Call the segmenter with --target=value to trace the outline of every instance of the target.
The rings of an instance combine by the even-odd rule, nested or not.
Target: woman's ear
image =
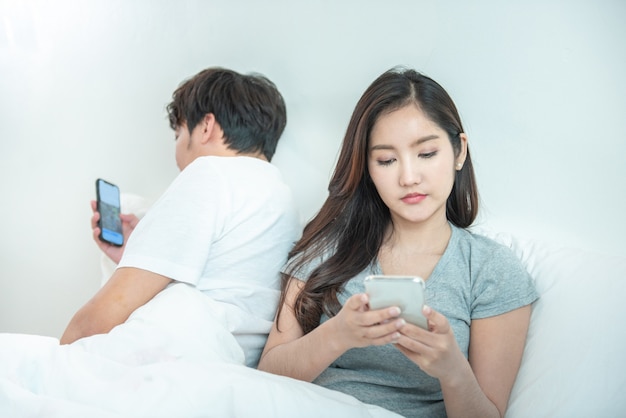
[[[467,135],[464,133],[459,133],[460,143],[460,151],[458,155],[455,160],[455,168],[457,171],[461,170],[464,164],[467,155],[468,141]]]

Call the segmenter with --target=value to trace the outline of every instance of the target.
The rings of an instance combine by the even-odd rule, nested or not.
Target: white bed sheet
[[[15,334],[0,334],[0,417],[87,417],[284,417],[291,416],[392,417],[397,415],[378,407],[362,403],[350,396],[289,378],[268,374],[245,366],[243,352],[225,326],[228,316],[228,309],[186,284],[175,284],[163,291],[147,304],[133,313],[127,322],[115,328],[108,334],[92,336],[68,345],[60,345],[57,338]]]

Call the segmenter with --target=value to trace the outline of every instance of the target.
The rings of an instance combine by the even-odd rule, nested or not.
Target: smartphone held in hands
[[[120,216],[121,211],[120,196],[120,192],[117,186],[102,179],[96,179],[97,210],[100,214],[100,218],[98,225],[101,231],[99,238],[103,241],[116,246],[122,246],[124,242],[122,223]]]
[[[366,277],[365,282],[366,293],[369,295],[369,303],[370,309],[380,309],[395,306],[399,307],[401,311],[400,316],[408,322],[418,326],[424,329],[428,329],[427,321],[422,312],[425,301],[424,291],[425,287],[424,281],[420,277],[414,276],[371,275]]]

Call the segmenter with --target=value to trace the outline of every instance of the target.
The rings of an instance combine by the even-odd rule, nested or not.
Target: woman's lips
[[[428,196],[424,194],[414,193],[413,193],[405,195],[401,200],[405,203],[408,204],[416,204],[421,202]]]

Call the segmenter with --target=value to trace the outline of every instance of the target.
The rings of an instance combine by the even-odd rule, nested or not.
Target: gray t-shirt
[[[452,233],[448,246],[426,283],[425,291],[426,303],[445,316],[451,325],[460,349],[467,359],[471,320],[495,316],[532,303],[538,296],[529,275],[517,257],[506,247],[490,239],[451,225]],[[408,417],[445,417],[446,413],[439,381],[425,373],[392,345],[350,349],[330,365],[313,383],[349,394],[364,402],[380,406]],[[365,292],[364,279],[368,274],[383,274],[376,259],[370,266],[348,282],[338,300],[343,304],[352,294]],[[297,273],[297,279],[306,280],[309,274],[319,263],[311,263]],[[324,315],[320,322],[330,319]]]

